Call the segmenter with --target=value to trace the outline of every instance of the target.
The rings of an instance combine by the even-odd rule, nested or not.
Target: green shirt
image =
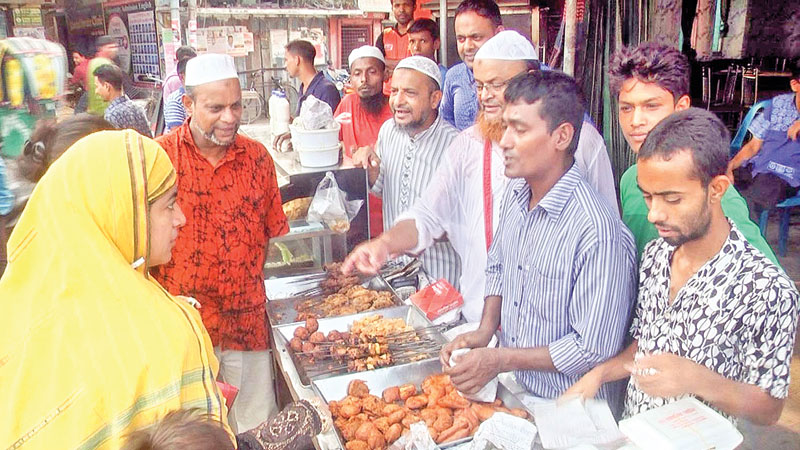
[[[637,165],[634,164],[625,171],[620,180],[620,192],[623,222],[627,225],[634,237],[639,259],[640,259],[645,246],[651,241],[660,237],[654,225],[647,220],[648,209],[637,181]],[[769,259],[780,267],[780,263],[771,248],[762,235],[758,226],[750,220],[748,207],[744,199],[733,186],[729,186],[721,201],[724,214],[736,225],[748,242],[760,251]]]
[[[87,92],[87,112],[97,115],[102,117],[108,105],[109,104],[95,93],[95,89],[96,85],[95,81],[94,70],[99,67],[105,64],[115,64],[111,60],[104,58],[97,57],[92,59],[89,63],[87,71],[87,78],[86,82]]]

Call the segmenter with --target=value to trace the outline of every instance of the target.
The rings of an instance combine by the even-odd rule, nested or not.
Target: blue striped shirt
[[[14,204],[14,196],[7,183],[6,167],[2,156],[0,156],[0,215],[6,215],[12,211]]]
[[[442,117],[453,126],[462,131],[474,124],[478,111],[478,101],[473,72],[462,62],[448,69],[446,73],[446,79],[444,80],[443,95],[439,110]]]
[[[187,116],[185,108],[183,105],[183,97],[185,93],[185,89],[182,85],[179,89],[171,93],[164,103],[164,118],[165,124],[164,135],[172,129],[181,126],[185,120]]]
[[[598,364],[616,355],[622,350],[637,289],[636,252],[632,236],[617,215],[600,199],[599,195],[583,177],[574,164],[539,202],[533,209],[528,208],[532,191],[522,178],[508,181],[501,206],[499,228],[490,249],[486,272],[486,296],[502,296],[501,344],[507,347],[522,348],[547,347],[557,372],[516,371],[517,378],[533,395],[546,398],[558,397],[584,374]],[[604,384],[598,397],[607,399],[612,406],[619,405],[624,384]]]

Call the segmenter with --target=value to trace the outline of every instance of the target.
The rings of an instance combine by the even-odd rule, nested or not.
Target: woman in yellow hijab
[[[174,240],[185,219],[175,202],[175,172],[166,153],[153,141],[128,130],[99,132],[80,140],[50,167],[35,189],[8,243],[9,263],[0,286],[0,448],[120,448],[128,433],[154,423],[173,409],[199,408],[228,430],[221,396],[214,380],[218,369],[211,342],[198,314],[187,301],[173,297],[148,275],[147,267],[168,261]]]

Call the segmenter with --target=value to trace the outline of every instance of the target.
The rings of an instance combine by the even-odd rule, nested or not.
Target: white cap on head
[[[352,66],[354,62],[358,59],[366,57],[371,57],[377,59],[385,64],[385,58],[382,52],[375,46],[366,45],[355,49],[351,51],[348,60],[348,65]]]
[[[435,61],[423,56],[418,55],[404,58],[397,65],[395,69],[409,69],[417,71],[429,77],[435,81],[441,91],[442,85],[441,72]]]
[[[476,53],[474,59],[476,60],[483,59],[506,60],[510,61],[527,60],[538,60],[538,53],[532,43],[526,38],[516,31],[512,30],[505,30],[498,33],[485,42]]]
[[[238,79],[238,76],[233,57],[226,54],[205,53],[197,56],[189,60],[186,65],[185,74],[185,86],[197,86],[216,81],[230,79]]]

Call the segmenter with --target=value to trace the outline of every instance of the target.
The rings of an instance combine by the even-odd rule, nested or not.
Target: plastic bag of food
[[[470,400],[487,403],[493,402],[496,398],[498,385],[498,378],[494,377],[475,394],[466,394],[459,391],[464,397]],[[473,349],[469,349],[463,348],[462,349],[458,349],[452,352],[450,359],[448,362],[451,367],[456,365],[459,359],[465,354]]]
[[[335,124],[332,111],[330,105],[316,98],[310,94],[303,102],[301,106],[299,118],[302,125],[306,130],[312,130],[329,129]]]
[[[309,207],[307,219],[310,222],[323,222],[332,230],[338,233],[346,233],[350,227],[350,222],[357,214],[364,202],[363,200],[356,200],[348,201],[345,191],[340,190],[333,172],[329,171],[318,185],[314,196]]]

